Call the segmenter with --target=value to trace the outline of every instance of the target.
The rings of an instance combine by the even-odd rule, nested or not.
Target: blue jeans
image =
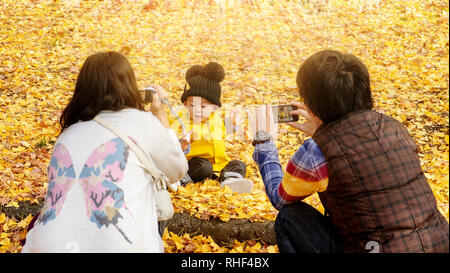
[[[298,202],[283,207],[279,212],[275,222],[275,230],[278,247],[281,253],[336,253],[341,252],[341,246],[338,235],[331,223],[329,218],[323,215],[313,207],[303,202]]]

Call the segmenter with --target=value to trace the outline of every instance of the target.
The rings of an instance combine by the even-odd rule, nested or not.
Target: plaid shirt
[[[344,252],[367,252],[374,243],[380,252],[449,252],[449,228],[448,223],[438,210],[435,198],[421,168],[416,146],[405,126],[395,119],[371,110],[352,113],[332,123],[324,124],[317,129],[313,137],[326,159],[329,175],[329,181],[326,191],[319,193],[320,200],[330,217],[332,224],[340,235]]]
[[[298,150],[289,161],[284,174],[279,161],[278,152],[275,144],[271,141],[261,144],[257,144],[252,157],[258,166],[265,186],[266,192],[273,206],[278,210],[287,204],[299,201],[317,192],[322,192],[327,188],[328,180],[328,171],[325,159],[320,149],[313,139],[308,139],[302,144]]]

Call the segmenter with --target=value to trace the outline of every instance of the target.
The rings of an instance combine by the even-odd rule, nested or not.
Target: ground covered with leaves
[[[200,1],[167,0],[151,1],[2,0],[0,7],[0,206],[18,207],[21,200],[36,203],[45,196],[47,184],[46,170],[59,129],[59,116],[73,92],[75,79],[84,60],[95,52],[113,50],[126,54],[135,70],[139,87],[156,82],[165,87],[173,104],[178,104],[184,85],[184,73],[191,65],[217,61],[225,67],[226,77],[222,84],[222,101],[225,110],[249,105],[286,103],[299,98],[294,78],[301,62],[316,51],[328,48],[356,54],[369,68],[376,109],[396,118],[406,125],[418,146],[421,163],[436,198],[439,210],[449,220],[449,44],[448,1],[340,0],[318,1]],[[176,212],[186,211],[202,219],[218,218],[224,221],[241,218],[262,221],[275,219],[277,212],[265,196],[263,184],[251,157],[252,147],[246,138],[227,142],[229,156],[248,163],[248,175],[256,184],[251,194],[235,194],[212,181],[180,188],[173,196]],[[265,245],[257,241],[237,242],[228,246],[220,246],[209,237],[165,232],[164,241],[167,252],[278,252],[277,247]],[[21,220],[0,213],[0,252],[19,252],[31,215]],[[303,134],[282,126],[277,144],[283,167],[304,140]],[[319,210],[323,210],[316,194],[305,200]]]

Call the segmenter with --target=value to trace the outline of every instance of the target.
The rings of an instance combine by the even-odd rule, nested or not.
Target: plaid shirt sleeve
[[[303,143],[295,154],[289,161],[284,173],[279,161],[277,148],[272,141],[256,145],[253,157],[258,166],[265,186],[266,192],[273,206],[278,210],[288,204],[302,200],[312,194],[326,190],[328,183],[328,170],[326,161],[320,149],[313,139],[308,139]]]

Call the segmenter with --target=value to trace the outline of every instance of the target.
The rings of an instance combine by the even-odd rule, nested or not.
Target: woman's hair
[[[69,103],[63,111],[60,118],[61,132],[66,128],[79,121],[87,121],[92,119],[100,112],[104,110],[118,111],[127,108],[135,108],[140,110],[144,110],[143,100],[138,91],[135,75],[131,66],[126,57],[117,52],[101,52],[89,56],[84,63],[81,69],[76,82],[74,93]]]
[[[296,79],[300,94],[308,108],[325,123],[331,122],[339,119],[349,113],[361,110],[367,110],[372,109],[373,103],[370,86],[369,74],[365,65],[356,57],[350,54],[345,54],[332,50],[325,50],[316,53],[309,57],[300,67]]]

